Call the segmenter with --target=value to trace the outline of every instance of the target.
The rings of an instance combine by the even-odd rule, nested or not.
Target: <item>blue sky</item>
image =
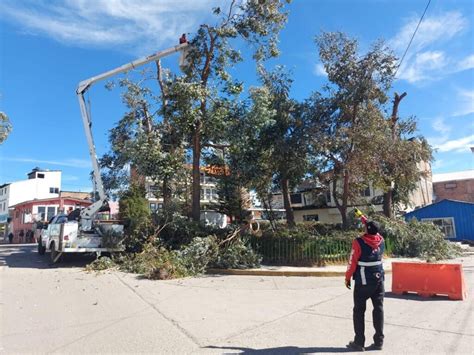
[[[147,54],[175,45],[181,33],[193,33],[200,23],[209,22],[211,7],[228,5],[229,1],[199,0],[64,0],[60,1],[34,0],[1,0],[0,5],[0,110],[8,115],[13,125],[13,132],[0,148],[0,184],[25,178],[32,167],[63,170],[63,190],[90,190],[89,172],[91,167],[75,91],[78,82]],[[432,0],[424,20],[400,69],[392,91],[409,93],[400,106],[401,117],[417,116],[420,131],[436,149],[433,171],[439,173],[474,169],[474,155],[469,148],[474,146],[474,2],[469,0]],[[327,78],[318,60],[314,37],[324,31],[342,31],[360,40],[362,51],[377,39],[383,39],[401,56],[428,1],[357,0],[294,0],[289,7],[289,20],[280,37],[281,57],[272,63],[285,65],[292,70],[294,79],[292,95],[299,100],[308,97],[312,91],[320,90]],[[107,133],[125,112],[118,90],[107,91],[103,82],[90,89],[94,135],[99,155],[108,150]],[[247,86],[254,84],[254,63],[249,60],[237,69],[247,81]],[[178,59],[174,56],[166,59],[163,64],[175,70]]]

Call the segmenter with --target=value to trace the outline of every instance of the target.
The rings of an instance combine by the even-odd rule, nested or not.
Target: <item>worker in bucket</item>
[[[366,233],[362,236],[355,239],[352,244],[352,248],[347,269],[345,276],[345,284],[348,289],[351,289],[351,278],[353,278],[355,283],[353,298],[354,299],[353,318],[354,331],[355,333],[354,341],[349,342],[347,347],[353,350],[360,351],[364,351],[365,339],[365,313],[367,300],[371,299],[373,306],[372,318],[375,330],[374,343],[367,348],[367,350],[382,350],[384,338],[383,330],[384,316],[383,306],[384,294],[384,273],[382,259],[384,251],[384,239],[379,233],[379,227],[377,223],[373,221],[368,221],[367,217],[359,210],[355,208],[355,215],[360,218],[366,229]]]

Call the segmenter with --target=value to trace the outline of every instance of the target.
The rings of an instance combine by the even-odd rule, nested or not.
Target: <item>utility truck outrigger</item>
[[[86,136],[93,169],[93,181],[98,198],[89,206],[80,211],[76,211],[68,215],[58,215],[51,220],[46,230],[42,232],[38,244],[38,252],[43,255],[47,250],[51,250],[51,259],[53,263],[57,262],[63,253],[95,253],[99,255],[104,252],[116,252],[122,249],[117,243],[123,233],[123,225],[97,220],[97,214],[108,207],[107,198],[105,194],[91,129],[92,124],[91,119],[84,95],[91,86],[97,82],[118,74],[122,73],[172,54],[181,51],[180,66],[186,65],[186,50],[188,43],[184,42],[178,45],[134,61],[114,69],[80,82],[76,91],[79,102],[83,124]]]

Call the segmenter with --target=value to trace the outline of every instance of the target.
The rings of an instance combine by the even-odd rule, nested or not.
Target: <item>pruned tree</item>
[[[175,101],[175,109],[179,112],[185,110],[188,115],[179,117],[182,127],[188,127],[190,144],[192,151],[192,218],[197,222],[200,218],[200,165],[203,146],[210,142],[215,142],[222,138],[219,133],[221,128],[225,123],[227,112],[227,106],[226,102],[230,96],[239,94],[243,90],[242,83],[233,79],[227,70],[243,59],[237,47],[239,40],[243,40],[254,48],[254,57],[258,62],[278,55],[277,38],[279,32],[286,20],[286,13],[282,12],[284,2],[277,0],[253,0],[239,2],[232,0],[229,7],[225,12],[219,7],[214,9],[214,13],[219,19],[216,25],[206,24],[201,25],[196,34],[192,39],[186,57],[188,65],[185,70],[185,78],[181,86],[189,86],[186,92],[190,93],[191,97],[185,97],[180,93],[175,97],[170,96],[170,102]],[[186,108],[179,108],[180,104]]]
[[[270,72],[261,67],[259,71],[262,87],[252,89],[253,108],[266,123],[260,126],[257,139],[254,159],[260,161],[261,168],[267,175],[267,180],[278,186],[282,194],[287,223],[289,227],[294,227],[295,221],[290,196],[292,188],[296,186],[307,172],[307,160],[309,144],[309,132],[307,123],[300,104],[295,100],[290,98],[291,78],[284,68],[279,66]]]
[[[374,185],[380,187],[384,191],[383,200],[383,211],[386,217],[393,218],[394,207],[402,204],[406,206],[409,204],[409,197],[411,192],[416,189],[421,177],[426,177],[430,172],[423,169],[423,164],[430,164],[432,160],[432,150],[426,140],[421,136],[415,136],[417,132],[417,126],[415,118],[401,119],[398,115],[399,104],[407,94],[405,92],[400,95],[394,92],[393,104],[391,114],[386,120],[385,147],[379,151],[379,168],[372,178]],[[431,201],[425,201],[426,204]]]
[[[357,200],[360,190],[367,185],[378,166],[378,151],[382,149],[385,136],[385,123],[382,107],[387,101],[387,91],[390,89],[396,64],[396,58],[382,42],[377,42],[364,54],[360,55],[357,40],[349,38],[341,32],[331,33],[325,32],[316,38],[320,58],[328,75],[329,82],[322,94],[313,96],[315,111],[313,115],[313,147],[323,158],[323,165],[332,171],[332,197],[341,215],[344,227],[348,225],[347,210],[349,203]]]

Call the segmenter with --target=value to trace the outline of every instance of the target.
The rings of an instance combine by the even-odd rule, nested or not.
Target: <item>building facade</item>
[[[438,226],[442,231],[446,238],[460,240],[460,241],[465,240],[474,241],[474,202],[457,201],[445,199],[443,200],[408,213],[404,216],[407,221],[413,218],[415,218],[423,222],[431,222]]]
[[[89,200],[67,197],[52,197],[54,198],[38,199],[24,201],[10,207],[11,215],[11,221],[9,230],[14,236],[14,242],[35,242],[35,231],[38,222],[47,222],[54,216],[59,213],[68,213],[77,208],[83,208],[89,206],[92,202]]]
[[[0,228],[5,234],[9,233],[8,228],[8,224],[10,217],[9,211],[10,207],[22,202],[35,199],[43,199],[59,197],[61,189],[61,171],[55,170],[46,170],[35,168],[27,175],[28,179],[4,184],[0,185]]]
[[[435,174],[433,177],[433,186],[434,202],[438,202],[447,199],[470,202],[474,202],[474,170],[473,170],[441,174]]]
[[[333,197],[333,184],[330,177],[330,173],[328,173],[326,183],[324,184],[306,182],[297,187],[296,191],[290,195],[290,201],[294,212],[295,222],[316,221],[333,224],[342,223],[342,218]],[[401,211],[408,212],[431,204],[433,192],[432,184],[431,165],[424,162],[419,164],[419,169],[423,174],[418,181],[415,189],[410,193],[408,205],[402,205],[398,206]],[[369,206],[377,212],[383,212],[383,191],[374,187],[370,183],[369,186],[360,191],[359,195],[348,206],[348,212],[352,209],[356,207],[362,210]],[[272,208],[279,209],[282,216],[284,216],[283,198],[281,193],[273,194]],[[338,182],[335,189],[342,189],[342,185]]]
[[[218,203],[219,197],[217,191],[217,181],[215,176],[227,172],[220,171],[216,171],[216,167],[203,166],[201,168],[200,177],[201,189],[200,193],[201,219],[207,223],[215,225],[224,228],[227,224],[227,217],[224,215],[213,210],[212,205]],[[150,212],[155,213],[163,208],[163,199],[160,192],[160,186],[159,186],[147,178],[144,181],[146,192],[146,197],[149,203]],[[182,191],[183,200],[189,199],[186,202],[187,205],[191,206],[191,195],[192,183],[191,180],[186,182],[184,185],[179,187]]]

